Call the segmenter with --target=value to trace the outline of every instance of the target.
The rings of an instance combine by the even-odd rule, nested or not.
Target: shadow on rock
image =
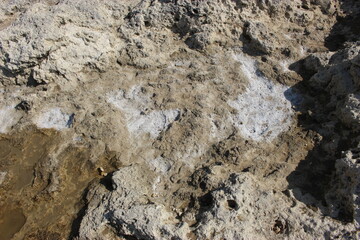
[[[82,200],[81,201],[83,206],[77,214],[75,219],[72,223],[71,227],[71,231],[68,240],[72,240],[77,239],[79,233],[80,225],[81,227],[81,222],[86,213],[87,207],[87,203],[86,205],[87,200],[86,199],[89,189],[88,187],[84,192],[82,196]]]
[[[292,64],[290,68],[302,77],[303,81],[294,86],[284,93],[285,97],[290,101],[296,110],[300,112],[298,119],[299,126],[307,132],[307,136],[313,141],[314,145],[313,149],[309,151],[306,157],[287,178],[288,186],[292,191],[295,198],[311,207],[319,209],[326,216],[330,216],[346,223],[354,221],[353,217],[352,206],[348,207],[344,197],[338,196],[334,200],[334,195],[339,191],[347,194],[342,189],[338,189],[336,179],[343,176],[337,176],[336,169],[337,160],[343,158],[343,152],[357,146],[359,139],[359,133],[355,128],[357,121],[353,116],[354,109],[345,101],[359,92],[358,83],[360,79],[357,73],[359,68],[357,64],[358,52],[356,44],[349,45],[359,39],[360,31],[360,14],[356,9],[360,9],[360,1],[344,0],[341,3],[341,8],[347,15],[343,17],[338,17],[337,22],[333,27],[329,35],[325,40],[324,45],[331,51],[338,51],[334,53],[326,52],[312,54],[306,58]],[[302,96],[302,102],[298,102],[291,98],[291,91],[298,91]],[[333,206],[338,206],[335,212]]]
[[[309,80],[312,74],[306,71],[303,66],[304,59],[294,64],[296,71],[305,79],[284,93],[285,97],[290,101],[294,108],[301,113],[298,118],[298,125],[307,131],[307,136],[313,141],[314,145],[313,149],[309,151],[305,159],[301,161],[294,171],[287,177],[288,184],[288,188],[291,189],[296,199],[315,209],[319,209],[323,214],[334,218],[344,222],[352,222],[353,216],[345,210],[340,209],[337,216],[333,216],[329,213],[326,195],[332,188],[331,182],[334,177],[336,159],[341,158],[341,152],[350,148],[354,145],[351,134],[347,135],[350,129],[343,126],[335,114],[336,106],[332,102],[332,98],[330,94],[324,91],[314,90],[309,84]],[[302,95],[302,100],[293,97],[292,92],[296,92]]]
[[[330,34],[325,40],[325,46],[331,51],[336,51],[344,47],[344,43],[348,41],[354,42],[358,40],[358,37],[360,33],[360,16],[359,11],[353,11],[360,8],[360,2],[356,0],[341,0],[341,8],[347,15],[343,17],[339,16],[337,17],[337,21],[331,30]]]

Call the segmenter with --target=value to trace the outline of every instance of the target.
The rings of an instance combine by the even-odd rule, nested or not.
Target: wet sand
[[[64,140],[59,132],[52,130],[41,130],[31,127],[21,132],[11,135],[0,135],[0,171],[6,172],[5,180],[0,186],[0,232],[1,240],[20,239],[67,239],[70,235],[73,222],[84,205],[82,198],[83,193],[91,181],[98,181],[100,177],[97,171],[97,167],[88,162],[89,152],[87,148],[72,145],[68,143],[64,146]],[[105,155],[99,162],[108,160]]]

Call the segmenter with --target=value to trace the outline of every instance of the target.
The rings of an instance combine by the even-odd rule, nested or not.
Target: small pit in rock
[[[283,234],[286,229],[286,224],[285,224],[280,220],[278,220],[280,219],[276,220],[274,225],[272,229],[276,234]]]
[[[211,194],[212,193],[208,193],[199,198],[199,202],[201,207],[206,208],[210,207],[212,206],[214,202],[213,197]]]
[[[230,209],[237,210],[239,207],[236,201],[234,200],[227,200],[227,204]]]

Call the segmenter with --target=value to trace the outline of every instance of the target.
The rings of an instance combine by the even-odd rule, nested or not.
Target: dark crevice
[[[228,207],[232,209],[237,210],[239,207],[236,201],[234,200],[227,200]]]
[[[68,240],[72,240],[77,238],[75,237],[78,237],[81,224],[81,222],[86,213],[87,209],[86,200],[87,193],[88,195],[89,188],[88,188],[84,191],[81,202],[83,206],[77,214],[77,215],[71,226],[71,231]]]
[[[331,51],[336,51],[345,47],[344,43],[348,42],[354,42],[359,40],[360,30],[360,14],[355,11],[350,11],[360,7],[359,1],[355,0],[341,0],[341,8],[349,14],[345,16],[338,16],[335,24],[332,28],[330,33],[325,40],[325,46]]]
[[[211,192],[210,192],[198,198],[199,202],[201,208],[205,208],[205,209],[209,208],[214,204],[214,200],[212,195]]]
[[[20,103],[15,106],[16,111],[17,110],[26,112],[26,113],[31,110],[31,105],[26,101],[21,101]]]
[[[32,71],[29,76],[27,80],[28,80],[26,85],[29,87],[36,87],[40,85],[45,85],[46,83],[42,81],[41,82],[37,81],[34,77],[34,75],[33,71]]]
[[[331,183],[334,178],[335,170],[335,161],[341,157],[341,152],[350,148],[354,147],[355,141],[352,140],[356,137],[345,133],[351,130],[343,125],[339,119],[333,114],[336,110],[334,106],[329,105],[333,96],[324,91],[315,90],[309,84],[309,80],[314,73],[306,70],[302,60],[293,64],[293,70],[303,77],[303,81],[289,89],[299,92],[307,101],[300,103],[296,102],[289,98],[288,99],[292,104],[294,108],[301,112],[298,118],[298,124],[303,130],[308,132],[310,137],[314,143],[314,147],[308,153],[304,160],[302,160],[296,168],[287,178],[289,189],[294,189],[294,195],[297,200],[301,201],[308,205],[313,205],[322,210],[324,215],[329,215],[326,209],[328,202],[325,195],[334,187]],[[340,209],[338,216],[331,216],[336,219],[346,223],[352,221],[351,211],[345,207]],[[330,130],[326,128],[327,123],[331,123],[336,122],[334,129]],[[310,194],[317,202],[305,197],[306,194]],[[329,151],[328,145],[332,145],[334,150]],[[339,141],[334,143],[334,139]],[[344,202],[340,198],[338,201]]]
[[[100,180],[100,184],[102,184],[108,191],[112,191],[115,190],[113,186],[113,182],[112,179],[113,173],[108,173],[107,175]]]

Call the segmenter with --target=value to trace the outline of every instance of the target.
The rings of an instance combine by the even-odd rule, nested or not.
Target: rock
[[[333,181],[331,185],[331,188],[326,196],[326,200],[330,206],[330,215],[334,217],[346,218],[347,221],[354,221],[357,228],[359,228],[360,222],[360,212],[359,205],[360,201],[359,180],[359,170],[360,172],[359,163],[359,150],[357,147],[356,149],[352,149],[345,152],[343,158],[336,160],[336,171],[334,175]]]
[[[360,53],[358,56],[353,59],[352,60],[352,65],[349,72],[350,72],[351,75],[354,83],[357,89],[360,89]]]
[[[246,25],[245,36],[249,38],[251,47],[259,51],[267,54],[271,53],[273,49],[272,45],[273,41],[270,40],[271,36],[268,30],[264,24],[260,22],[248,22],[250,23],[246,23]]]
[[[137,238],[150,239],[173,238],[186,239],[186,235],[189,231],[187,224],[181,224],[175,217],[174,213],[168,211],[164,205],[154,203],[149,200],[151,193],[150,186],[152,179],[151,175],[144,168],[137,165],[133,165],[119,170],[112,174],[111,179],[112,182],[111,191],[102,191],[94,193],[95,198],[90,198],[92,193],[88,194],[90,201],[85,215],[82,221],[79,236],[80,239],[106,239],[107,236],[102,233],[105,231],[116,231],[116,235],[120,237],[133,236]]]
[[[244,174],[233,174],[226,184],[224,188],[217,189],[207,196],[207,205],[203,206],[203,210],[198,217],[199,223],[196,227],[195,232],[200,239],[205,238],[221,239],[225,238],[234,239],[238,238],[241,239],[243,235],[255,239],[278,239],[279,237],[291,239],[296,238],[308,238],[311,236],[317,236],[321,238],[325,235],[330,237],[335,236],[342,236],[340,224],[336,227],[332,228],[328,225],[320,225],[309,223],[319,218],[318,213],[311,211],[298,215],[297,210],[302,208],[301,204],[291,207],[291,200],[284,198],[278,193],[265,190],[262,186],[257,184],[248,172]],[[325,218],[321,220],[316,220],[318,223],[322,221],[329,223],[329,219]],[[350,233],[344,230],[344,236]],[[276,206],[274,209],[268,206]],[[258,210],[261,214],[257,214]]]
[[[307,71],[313,72],[315,73],[320,71],[324,69],[328,64],[330,59],[329,54],[330,53],[319,53],[317,54],[311,54],[307,57],[303,60],[305,60],[304,64]]]
[[[337,107],[338,111],[338,115],[341,120],[345,125],[354,130],[359,130],[360,126],[360,94],[356,93],[358,94],[349,94],[345,99],[344,103],[342,104]]]
[[[336,9],[332,3],[331,0],[316,0],[314,1],[313,2],[313,3],[320,6],[321,10],[329,14],[333,14],[334,13]]]
[[[6,184],[0,188],[0,195],[6,198],[0,202],[15,202],[24,213],[27,223],[14,235],[14,239],[62,238],[67,239],[318,239],[353,238],[358,227],[357,200],[357,145],[359,141],[359,119],[360,65],[357,23],[360,6],[358,1],[300,0],[290,1],[268,0],[237,0],[191,1],[139,0],[135,1],[65,0],[3,0],[0,5],[0,164],[6,174]],[[349,150],[340,160],[341,150]]]
[[[22,115],[22,114],[16,111],[15,106],[5,106],[0,108],[0,123],[1,121],[0,129],[0,133],[6,133],[10,132],[13,126],[17,124],[20,119]]]
[[[305,66],[311,73],[316,72],[310,79],[310,85],[318,89],[324,89],[331,94],[344,97],[349,92],[353,93],[357,90],[355,87],[358,83],[358,78],[356,75],[356,57],[359,52],[354,47],[350,47],[338,52],[338,53],[332,55],[330,59],[328,64],[326,64],[325,60],[329,54],[322,54],[325,58],[321,64],[320,59],[316,60],[312,57],[308,57],[305,61]],[[349,69],[354,69],[350,72]]]
[[[140,239],[160,239],[164,238],[189,239],[191,235],[196,239],[210,238],[215,239],[235,239],[245,235],[250,238],[263,239],[276,239],[280,236],[288,238],[307,238],[316,236],[320,238],[325,235],[331,237],[352,235],[347,228],[326,218],[313,211],[308,211],[301,214],[300,208],[306,207],[302,204],[290,208],[292,202],[281,194],[266,190],[248,173],[242,174],[235,174],[225,183],[223,188],[219,188],[202,197],[199,208],[194,214],[198,222],[196,225],[190,226],[185,222],[179,222],[175,212],[169,211],[160,202],[148,200],[150,192],[147,181],[151,179],[143,176],[139,171],[144,171],[138,166],[131,166],[120,169],[112,175],[113,190],[109,192],[96,193],[95,197],[90,198],[89,207],[82,221],[79,235],[80,239],[105,239],[104,231],[113,232],[118,237],[131,236]]]

